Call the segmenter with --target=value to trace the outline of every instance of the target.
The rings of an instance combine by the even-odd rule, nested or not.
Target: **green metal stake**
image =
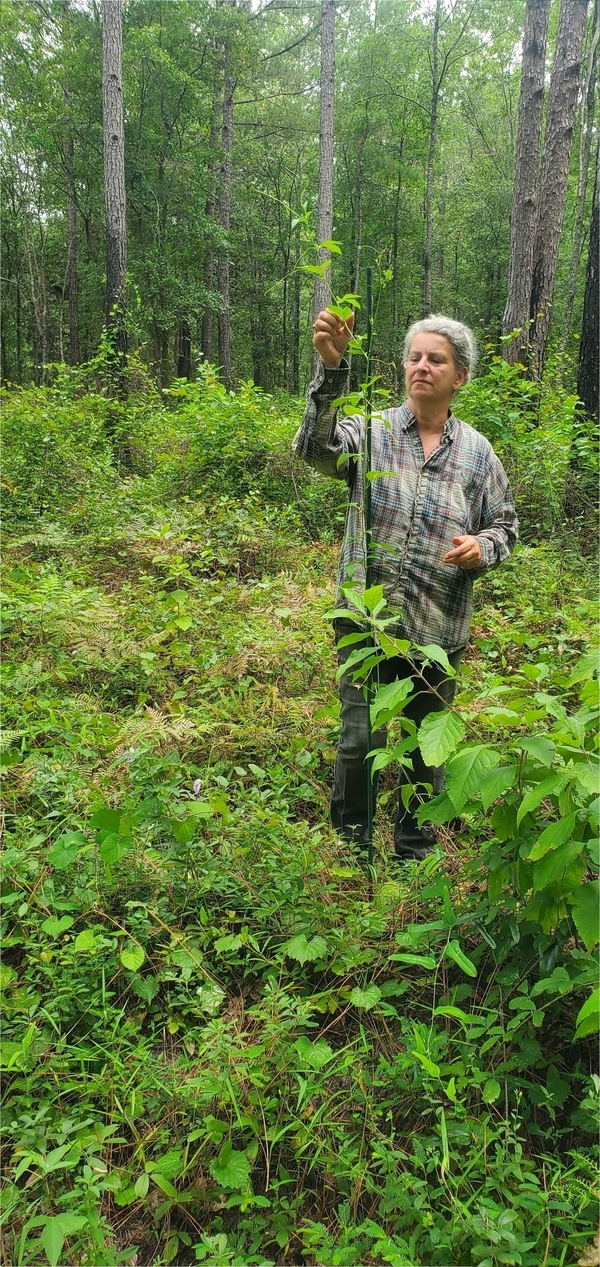
[[[365,404],[365,461],[363,475],[363,503],[365,546],[365,589],[370,589],[372,582],[372,542],[371,497],[372,482],[368,477],[372,469],[371,446],[372,418],[372,344],[373,332],[372,267],[367,267],[366,272],[366,381]],[[368,865],[371,873],[373,865],[373,826],[374,808],[373,785],[371,768],[372,758],[367,761],[368,782],[367,787],[367,843]],[[372,692],[372,678],[370,672],[366,684],[367,724],[367,751],[371,752],[372,742],[371,713]],[[373,633],[369,632],[367,645],[374,645]]]

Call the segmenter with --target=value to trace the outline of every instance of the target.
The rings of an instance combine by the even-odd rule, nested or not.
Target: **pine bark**
[[[227,389],[231,390],[233,382],[230,339],[230,285],[229,236],[231,212],[231,190],[233,135],[233,104],[236,81],[230,72],[231,51],[228,45],[225,50],[224,63],[223,111],[222,134],[222,155],[219,203],[219,216],[221,229],[226,236],[226,243],[221,253],[218,264],[218,287],[223,308],[218,312],[218,330],[219,362],[223,379]]]
[[[333,230],[334,122],[335,46],[335,26],[336,0],[321,0],[321,43],[320,98],[319,166],[317,216],[317,240],[319,243],[332,239]],[[314,317],[329,304],[330,287],[326,278],[315,277],[313,312]],[[331,258],[331,252],[325,248],[319,251],[319,263]]]
[[[441,17],[441,0],[436,0],[436,8],[434,17],[432,55],[432,94],[431,99],[428,156],[425,202],[425,223],[426,229],[424,259],[423,316],[427,315],[431,312],[432,294],[433,211],[433,190],[435,153],[437,138],[438,107],[441,82],[439,74],[439,32]]]
[[[106,221],[106,310],[107,330],[112,334],[117,366],[117,374],[121,376],[127,347],[127,339],[125,319],[125,290],[127,257],[122,60],[122,20],[123,0],[101,0],[103,67],[102,82],[103,104],[104,177]],[[122,391],[124,384],[121,377],[118,385]]]
[[[600,183],[599,178],[600,146],[597,153],[592,215],[590,230],[579,363],[577,387],[578,395],[584,406],[588,417],[599,418],[600,367],[599,343],[600,335]]]
[[[503,317],[503,332],[505,336],[518,329],[520,335],[504,345],[504,356],[509,362],[526,364],[528,353],[528,329],[535,235],[537,219],[539,163],[544,97],[545,58],[550,7],[550,0],[527,0],[523,46],[517,134],[514,188],[511,218],[511,241],[507,300]]]
[[[559,244],[565,206],[584,37],[588,4],[588,0],[562,0],[555,58],[549,87],[546,128],[540,183],[540,193],[534,252],[529,316],[530,320],[530,363],[534,377],[541,378],[544,368],[558,258]]]

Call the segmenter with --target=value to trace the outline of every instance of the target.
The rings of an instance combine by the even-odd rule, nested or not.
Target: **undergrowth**
[[[396,870],[392,854],[393,774],[384,770],[374,880],[327,826],[328,787],[338,731],[334,650],[329,621],[341,505],[338,489],[291,465],[288,445],[298,419],[298,402],[274,402],[249,387],[230,397],[207,370],[201,386],[176,385],[169,401],[141,394],[122,417],[131,466],[115,463],[104,398],[63,372],[53,388],[12,396],[5,409],[6,553],[4,589],[4,664],[3,1039],[4,1090],[2,1251],[4,1264],[272,1264],[561,1267],[578,1261],[595,1232],[598,1092],[594,1038],[595,924],[587,896],[597,889],[594,666],[588,650],[594,615],[589,568],[560,524],[569,463],[564,455],[547,524],[537,497],[531,531],[505,568],[483,579],[454,714],[480,752],[475,779],[458,786],[457,757],[449,753],[449,792],[437,807],[439,846],[423,865]],[[495,379],[486,398],[491,419],[500,389]],[[391,723],[391,745],[401,738],[399,718]]]

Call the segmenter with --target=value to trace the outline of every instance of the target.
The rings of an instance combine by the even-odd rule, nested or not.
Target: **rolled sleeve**
[[[306,407],[302,424],[293,440],[292,450],[301,458],[320,473],[336,479],[351,482],[354,464],[351,459],[360,452],[364,430],[363,419],[357,415],[339,421],[333,402],[346,393],[349,373],[348,365],[344,362],[336,369],[328,369],[320,362],[315,376],[308,389]]]

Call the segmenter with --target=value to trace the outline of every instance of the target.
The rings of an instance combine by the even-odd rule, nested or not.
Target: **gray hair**
[[[477,353],[476,341],[472,331],[463,323],[440,314],[431,314],[425,318],[412,323],[405,336],[403,358],[403,365],[407,365],[410,348],[413,340],[416,335],[422,332],[434,333],[443,336],[451,346],[454,361],[457,371],[465,367],[468,371],[466,382],[468,382],[476,365]]]

